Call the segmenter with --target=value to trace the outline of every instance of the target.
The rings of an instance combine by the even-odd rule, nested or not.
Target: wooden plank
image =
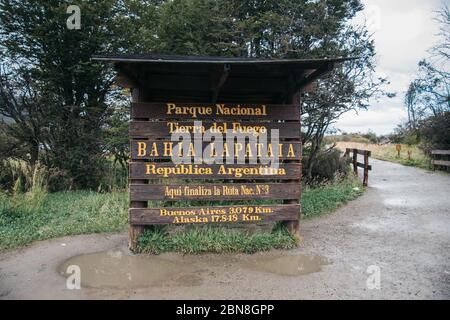
[[[239,158],[259,157],[265,155],[272,156],[274,152],[278,152],[278,159],[301,160],[301,142],[280,142],[278,146],[273,146],[268,140],[268,144],[255,144],[247,142],[244,144],[231,143],[227,144],[226,141],[221,145],[218,143],[211,143],[203,141],[197,142],[201,148],[201,153],[208,156],[217,155],[221,149],[222,159],[230,159],[233,152],[234,158],[241,157]],[[169,140],[165,141],[147,140],[131,140],[131,159],[136,160],[171,159],[174,154],[179,155],[181,151],[181,143],[173,142]],[[193,157],[197,151],[195,142],[191,142],[188,149],[185,153]],[[218,150],[216,146],[221,146]]]
[[[299,230],[299,223],[300,217],[294,220],[290,219],[287,219],[282,222],[283,225],[286,229],[296,240],[301,241]],[[288,97],[288,101],[292,104],[301,103],[301,95],[300,91],[289,92]],[[293,199],[284,199],[283,202],[285,204],[296,205],[300,205],[300,197]],[[301,179],[302,172],[302,168],[300,166],[300,171],[299,175]],[[300,185],[300,194],[301,192],[301,181],[296,182]],[[291,87],[290,91],[293,87],[291,82]],[[300,207],[300,216],[301,214],[301,205]]]
[[[371,154],[371,151],[365,150],[361,150],[357,149],[357,153],[360,155],[364,155],[363,156],[367,153],[370,158]]]
[[[361,168],[365,168],[365,165],[363,163],[359,163],[358,161],[357,166],[357,167]],[[370,164],[368,167],[369,172],[371,169],[372,171],[372,167]]]
[[[266,165],[256,164],[211,165],[199,164],[179,164],[156,162],[130,162],[130,179],[155,179],[168,178],[191,179],[231,179],[235,180],[244,179],[273,180],[271,179],[288,180],[295,180],[300,179],[301,167],[301,163],[297,163],[279,164],[278,168],[272,168]]]
[[[246,222],[253,223],[273,221],[291,220],[299,220],[300,205],[275,205],[269,206],[247,205],[245,206],[224,206],[175,208],[173,207],[164,208],[130,209],[130,223],[140,225],[158,224],[215,223],[230,223]]]
[[[144,226],[137,226],[129,225],[129,248],[134,251],[137,247],[140,235],[144,232]],[[137,102],[142,101],[143,96],[143,92],[138,88],[134,88],[131,90],[132,96],[132,101]],[[140,202],[131,200],[130,196],[130,204],[129,202],[130,207],[139,208],[146,208],[148,203],[145,201]],[[147,180],[135,180],[129,179],[129,183],[141,183],[145,184]],[[139,161],[146,161],[144,160],[136,160]]]
[[[177,90],[160,90],[151,92],[151,101],[157,102],[166,103],[168,99],[167,97],[170,97],[171,101],[187,101],[199,103],[211,100],[211,88],[203,91],[187,91],[182,88],[178,88]],[[281,92],[267,92],[255,94],[254,93],[246,92],[235,94],[228,92],[225,94],[218,95],[220,99],[225,99],[229,103],[234,103],[238,104],[244,102],[251,104],[270,104],[280,97]]]
[[[182,75],[151,74],[150,73],[141,81],[145,83],[145,89],[149,91],[170,90],[178,91],[179,90],[184,90],[194,92],[209,90],[211,89],[211,81],[210,76]],[[251,93],[278,92],[285,90],[287,86],[286,79],[280,78],[274,78],[240,77],[238,78],[230,76],[228,80],[224,84],[222,90],[229,92],[242,93],[253,92]]]
[[[432,160],[432,164],[434,165],[445,166],[450,166],[450,161],[438,160]]]
[[[197,133],[201,134],[208,130],[212,132],[223,133],[230,129],[234,133],[239,133],[248,134],[256,137],[261,134],[267,133],[268,138],[272,129],[279,129],[279,138],[300,138],[300,122],[294,122],[279,123],[269,122],[250,122],[244,121],[226,122],[202,121],[201,125],[195,126],[194,121],[161,121],[157,122],[143,121],[131,121],[130,126],[130,137],[135,138],[170,138],[172,133],[179,133],[184,132],[193,134]]]
[[[349,155],[351,153],[355,154],[355,153],[359,155],[363,155],[364,156],[367,152],[367,154],[370,158],[371,154],[371,151],[366,150],[362,150],[356,149],[346,148],[345,155]]]
[[[300,199],[301,186],[300,183],[246,183],[242,184],[234,183],[225,183],[221,184],[193,184],[177,185],[173,184],[169,185],[153,184],[130,184],[130,198],[134,201],[140,201],[163,200],[169,201],[182,200],[191,200],[195,201],[202,200],[245,200],[268,199],[272,200],[295,199]]]
[[[433,150],[432,149],[431,154],[436,155],[450,155],[450,150]]]
[[[208,119],[239,120],[254,120],[258,119],[267,120],[300,120],[300,110],[298,105],[275,105],[253,104],[229,104],[219,103],[215,104],[195,103],[161,103],[132,103],[132,118],[171,119]]]

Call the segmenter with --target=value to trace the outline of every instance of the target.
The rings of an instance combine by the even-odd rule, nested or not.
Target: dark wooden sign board
[[[92,60],[113,63],[118,73],[115,84],[132,90],[130,136],[130,147],[131,151],[129,179],[130,193],[130,249],[136,248],[139,237],[147,225],[160,224],[242,223],[257,223],[267,221],[282,221],[292,235],[298,236],[300,215],[301,177],[300,93],[308,91],[314,81],[334,68],[336,64],[353,58],[260,60],[248,58],[201,57],[145,54],[141,55],[110,55],[94,56]],[[269,140],[263,146],[254,145],[251,140],[229,145],[218,156],[226,162],[213,164],[201,163],[173,163],[173,153],[179,151],[178,141],[171,141],[173,131],[194,133],[192,144],[199,143],[195,135],[210,130],[219,133],[228,130],[250,134],[256,137],[266,131],[270,134],[273,129],[278,130],[281,145],[275,154],[281,163],[278,169],[270,170],[262,163],[247,162],[231,164],[227,161],[242,157],[260,156],[259,147],[263,150],[274,149]],[[201,142],[195,152],[203,153],[211,148],[211,140]],[[218,205],[201,206],[194,202],[190,207],[183,202],[204,200]],[[221,200],[234,201],[234,205],[220,205]],[[155,208],[149,206],[149,200],[161,203]],[[184,206],[178,207],[175,203],[182,200]],[[190,154],[194,159],[200,155]]]
[[[132,103],[130,134],[131,159],[129,175],[130,181],[130,223],[139,225],[201,223],[224,223],[276,221],[298,221],[300,210],[298,202],[300,195],[301,164],[300,109],[298,105],[276,105],[256,104],[168,102],[164,103]],[[221,133],[228,132],[235,134],[240,133],[257,137],[261,134],[267,134],[268,140],[258,146],[249,139],[241,142],[234,140],[221,149],[222,154],[214,153],[216,157],[222,159],[223,163],[206,164],[189,162],[178,164],[174,163],[172,156],[177,153],[181,155],[182,148],[176,146],[181,142],[171,141],[171,133],[189,133],[191,150],[189,161],[195,158],[194,144],[199,142],[201,154],[212,141],[195,142],[195,134],[202,134],[208,131]],[[142,208],[134,204],[154,200],[174,202],[179,200],[188,201],[206,201],[211,202],[228,200],[237,202],[241,201],[280,200],[293,203],[270,205],[251,204],[224,206],[186,207],[182,208],[172,207]],[[242,156],[245,161],[252,157],[257,161],[264,155],[268,156],[277,154],[280,164],[273,168],[268,164],[226,162]],[[280,140],[272,146],[270,135],[272,129],[278,130]],[[200,125],[195,125],[194,121],[202,121]]]
[[[201,141],[201,149],[200,154],[214,157],[220,154],[224,160],[230,160],[236,158],[241,158],[246,157],[250,159],[263,157],[265,155],[270,157],[276,154],[280,160],[296,160],[301,159],[301,143],[293,141],[280,142],[276,151],[276,146],[271,145],[270,141],[264,144],[257,144],[247,141],[240,143],[234,142],[223,145],[219,151],[214,141]],[[133,139],[130,146],[132,160],[144,160],[171,159],[175,154],[180,157],[184,154],[183,149],[182,142],[175,142],[168,140],[157,140]],[[188,149],[193,151],[189,154],[192,158],[198,154],[195,148],[195,140],[192,140],[189,145]]]

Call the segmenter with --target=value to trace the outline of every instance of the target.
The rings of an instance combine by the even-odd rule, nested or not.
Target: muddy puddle
[[[187,287],[201,285],[209,274],[220,274],[224,272],[235,272],[239,273],[253,271],[277,274],[283,276],[299,276],[321,271],[323,266],[332,263],[321,256],[301,254],[291,255],[283,254],[269,255],[265,254],[253,255],[210,255],[188,256],[173,254],[156,256],[152,255],[131,255],[118,250],[86,254],[73,257],[61,264],[58,270],[62,276],[67,277],[71,274],[67,272],[69,266],[78,266],[81,274],[81,286],[95,288],[115,288],[119,289],[142,288],[151,286],[170,285]]]
[[[76,256],[68,260],[59,267],[59,273],[67,277],[67,271],[69,266],[74,265],[80,267],[81,279],[81,286],[88,287],[136,288],[147,287],[172,280],[178,282],[182,285],[197,284],[199,281],[198,277],[194,274],[195,270],[192,266],[180,264],[157,256],[135,255],[130,255],[118,250],[116,251],[111,251],[88,254]]]

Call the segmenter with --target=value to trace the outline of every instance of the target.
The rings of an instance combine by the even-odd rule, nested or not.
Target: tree
[[[261,58],[317,58],[342,56],[347,57],[358,57],[358,59],[348,62],[324,79],[319,81],[317,92],[309,95],[303,101],[303,142],[307,147],[308,159],[304,171],[310,176],[325,133],[329,127],[339,116],[348,111],[367,108],[369,98],[381,93],[386,80],[374,77],[375,57],[374,42],[364,26],[355,27],[349,21],[364,7],[359,0],[334,1],[330,0],[309,1],[303,0],[269,0],[265,1],[217,0],[176,0],[163,3],[158,37],[164,52],[183,54],[201,54],[228,55]]]
[[[106,126],[104,132],[103,139],[105,142],[105,148],[108,154],[112,156],[114,164],[119,163],[123,170],[127,170],[127,162],[129,158],[129,139],[128,135],[130,118],[129,113],[129,106],[124,104],[115,104],[113,112],[106,122]]]
[[[417,78],[411,82],[409,89],[405,96],[405,104],[407,108],[409,117],[408,119],[410,127],[415,130],[420,121],[430,116],[436,117],[450,111],[450,11],[449,7],[445,5],[437,14],[436,20],[440,25],[440,33],[439,31],[440,40],[432,47],[428,51],[430,54],[430,58],[421,60],[418,65],[419,69]]]
[[[12,157],[28,161],[29,160],[33,166],[39,158],[40,144],[44,141],[45,129],[47,122],[45,111],[41,106],[45,103],[42,98],[38,93],[38,89],[30,78],[17,77],[16,72],[7,72],[4,68],[0,72],[0,114],[3,118],[4,122],[0,129],[3,139],[9,141],[1,149],[3,157]],[[8,119],[7,124],[4,119]]]
[[[349,21],[364,8],[360,0],[267,0],[263,1],[219,0],[144,0],[71,1],[70,4],[79,4],[81,11],[81,30],[68,30],[64,24],[68,16],[65,11],[69,2],[60,0],[0,0],[0,46],[6,62],[16,66],[9,68],[25,79],[31,79],[38,93],[40,106],[45,114],[44,121],[45,134],[39,134],[38,152],[47,164],[70,172],[78,187],[95,187],[102,170],[102,155],[108,150],[122,158],[126,148],[118,148],[120,133],[113,128],[117,123],[116,119],[110,119],[116,103],[111,90],[112,73],[109,67],[89,61],[92,55],[107,52],[142,52],[157,51],[161,53],[252,57],[263,58],[318,58],[344,56],[354,56],[359,58],[348,62],[317,83],[317,92],[307,95],[303,100],[303,139],[308,156],[305,171],[310,176],[321,145],[323,137],[330,125],[344,112],[366,108],[370,97],[382,92],[385,80],[374,77],[374,44],[364,26],[355,27]],[[106,129],[112,143],[101,143]]]
[[[141,10],[145,6],[153,9],[155,1],[140,2],[133,0],[78,1],[46,0],[0,0],[0,49],[2,53],[2,64],[7,65],[9,78],[2,77],[2,103],[0,111],[15,121],[7,126],[19,143],[24,144],[30,149],[32,163],[39,159],[49,167],[58,168],[69,173],[73,178],[75,187],[86,188],[94,188],[100,183],[103,169],[103,155],[105,151],[102,135],[106,122],[112,111],[111,104],[107,103],[113,93],[111,86],[114,75],[110,67],[91,61],[91,55],[109,52],[123,52],[125,48],[131,51],[150,45],[151,39],[143,44],[137,40],[138,27],[146,26],[148,34],[153,22],[144,21],[140,24],[132,24],[137,15],[142,19],[152,16],[153,11]],[[81,30],[71,30],[66,27],[66,21],[69,16],[66,11],[69,4],[79,5],[81,14]]]
[[[234,41],[237,35],[235,23],[230,15],[230,5],[225,0],[175,0],[173,1],[167,1],[162,4],[159,11],[160,20],[157,29],[158,42],[156,45],[156,50],[161,53],[173,54],[190,55],[230,56],[236,54],[237,45]]]
[[[417,88],[415,83],[414,82],[409,85],[408,91],[406,93],[404,102],[407,108],[408,118],[408,124],[410,128],[410,130],[415,130],[416,128],[417,121],[416,116],[416,107],[415,109],[417,94]]]

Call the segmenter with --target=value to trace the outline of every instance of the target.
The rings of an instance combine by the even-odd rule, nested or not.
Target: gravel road
[[[68,237],[39,242],[18,250],[0,253],[0,299],[140,299],[144,298],[159,299],[450,299],[450,175],[375,160],[371,160],[374,169],[369,175],[369,187],[363,196],[328,215],[301,222],[302,245],[297,249],[283,252],[275,251],[251,255],[210,255],[186,256],[171,253],[158,256],[131,256],[126,249],[127,234],[105,234]],[[81,270],[81,290],[69,290],[66,286],[66,278],[62,273],[68,265],[79,263]]]

